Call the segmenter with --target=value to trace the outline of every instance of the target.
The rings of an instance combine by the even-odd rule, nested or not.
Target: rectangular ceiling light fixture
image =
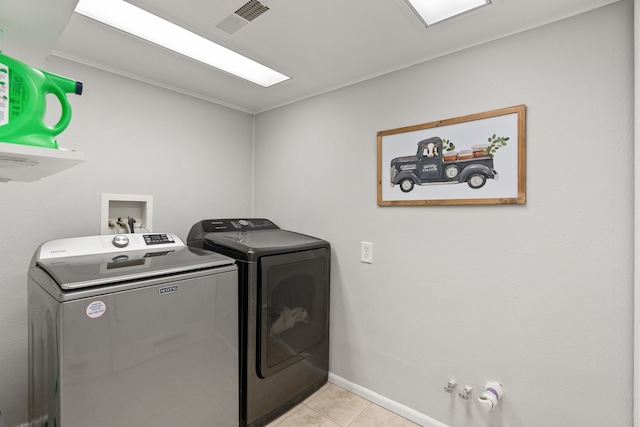
[[[215,43],[207,39],[122,0],[80,0],[75,9],[77,13],[145,40],[191,58],[215,68],[265,87],[268,87],[291,78]]]
[[[433,24],[464,13],[491,3],[491,0],[405,0],[427,27]]]

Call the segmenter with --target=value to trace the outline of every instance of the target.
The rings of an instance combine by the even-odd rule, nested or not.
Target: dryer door
[[[260,261],[259,314],[258,319],[258,373],[263,378],[270,376],[302,360],[313,353],[314,349],[328,340],[329,283],[330,257],[328,248],[321,248],[312,250],[263,257]]]

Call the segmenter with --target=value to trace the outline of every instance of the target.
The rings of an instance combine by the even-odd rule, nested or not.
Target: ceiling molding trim
[[[248,109],[199,94],[182,89],[134,74],[128,73],[121,70],[109,67],[102,64],[80,58],[57,51],[53,51],[52,55],[57,57],[91,67],[135,80],[165,89],[171,91],[199,99],[208,102],[232,109],[251,114],[255,114],[255,112]]]
[[[571,18],[620,1],[622,0],[602,0],[596,4],[568,14],[549,18],[535,23],[527,27],[519,28],[518,30],[496,36],[465,45],[457,48],[443,51],[436,54],[380,71],[333,87],[285,102],[260,109],[254,112],[257,114],[298,102],[350,86],[356,84],[380,77],[421,64],[459,52],[503,39],[560,21]]]

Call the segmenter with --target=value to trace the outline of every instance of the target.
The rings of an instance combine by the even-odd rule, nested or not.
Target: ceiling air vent
[[[253,20],[264,13],[270,9],[256,0],[251,0],[245,4],[237,10],[236,9],[235,14],[249,21]]]
[[[234,12],[215,26],[229,34],[232,34],[249,23],[270,9],[256,0],[250,0]]]

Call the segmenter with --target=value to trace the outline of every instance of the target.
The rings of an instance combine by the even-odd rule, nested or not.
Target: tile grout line
[[[367,403],[366,407],[360,412],[356,416],[352,421],[348,422],[348,424],[344,425],[338,420],[335,419],[330,416],[319,411],[307,405],[307,402],[299,406],[304,406],[325,418],[331,421],[337,425],[341,427],[348,427],[352,425],[370,408],[373,402],[363,398]],[[310,403],[313,399],[308,400]]]
[[[304,406],[308,409],[316,413],[321,416],[321,417],[330,421],[340,427],[347,427],[349,426],[344,426],[341,424],[336,420],[327,415],[322,413],[315,409],[311,407],[306,404],[301,405]]]
[[[370,401],[365,399],[368,403],[364,410],[357,415],[354,420],[351,421],[348,425],[343,427],[348,427],[353,425],[371,406],[374,403]]]

